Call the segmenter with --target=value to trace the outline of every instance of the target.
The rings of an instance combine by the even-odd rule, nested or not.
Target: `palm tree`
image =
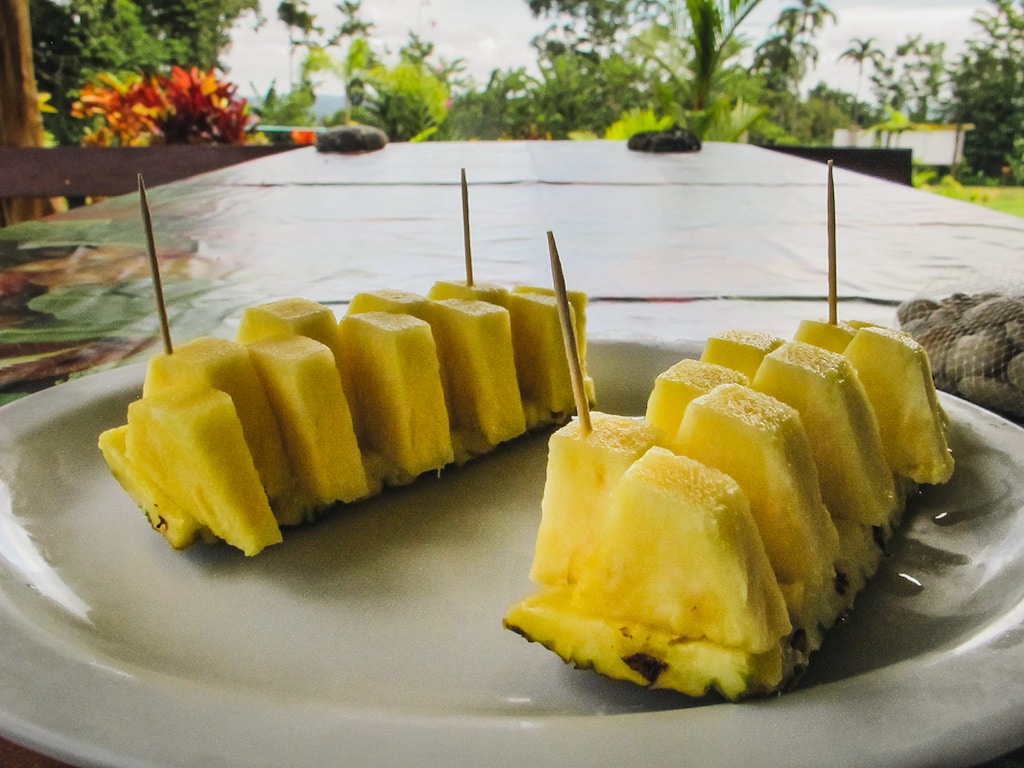
[[[860,99],[859,95],[862,83],[865,65],[869,63],[876,68],[882,60],[884,55],[883,51],[875,46],[875,37],[868,38],[855,38],[851,40],[851,46],[839,55],[837,61],[849,60],[855,62],[858,68],[858,76],[854,99],[854,122],[858,123],[856,111],[860,108]]]

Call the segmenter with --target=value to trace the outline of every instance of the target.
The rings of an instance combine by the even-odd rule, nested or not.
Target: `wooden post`
[[[0,0],[0,146],[25,147],[41,147],[43,143],[43,123],[39,107],[32,55],[31,32],[27,0]],[[38,218],[56,212],[56,207],[48,198],[0,198],[0,226]]]

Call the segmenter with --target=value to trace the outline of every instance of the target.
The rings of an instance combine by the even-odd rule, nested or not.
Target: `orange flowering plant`
[[[249,109],[246,99],[236,97],[236,86],[218,78],[216,71],[188,70],[173,66],[170,75],[145,76],[132,74],[120,79],[109,73],[99,74],[97,83],[86,84],[72,109],[74,117],[93,120],[93,124],[85,131],[84,144],[98,146],[144,146],[154,144],[244,144],[250,141],[249,127],[258,119]]]

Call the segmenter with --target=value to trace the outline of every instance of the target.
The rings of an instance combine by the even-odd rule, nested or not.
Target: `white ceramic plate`
[[[472,465],[336,514],[319,524],[287,533],[285,543],[249,560],[227,547],[198,547],[176,554],[154,533],[108,473],[95,446],[99,431],[124,421],[126,405],[140,390],[142,370],[131,368],[82,378],[0,409],[0,733],[69,762],[106,765],[289,766],[663,765],[910,766],[971,764],[1016,747],[1024,737],[1024,490],[1020,483],[1024,431],[980,409],[947,397],[958,464],[953,483],[917,498],[884,566],[846,623],[834,630],[801,688],[778,698],[735,705],[646,691],[565,667],[554,655],[501,628],[507,606],[532,590],[527,578],[544,479],[546,439],[526,438]],[[590,360],[604,411],[641,414],[654,376],[697,347],[594,343]]]

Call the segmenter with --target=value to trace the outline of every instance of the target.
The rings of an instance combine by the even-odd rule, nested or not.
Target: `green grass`
[[[1018,216],[1024,217],[1024,187],[1010,187],[990,188],[968,187],[969,190],[976,190],[985,198],[975,201],[991,209]]]
[[[966,186],[961,185],[949,177],[944,177],[940,182],[932,184],[923,184],[922,188],[931,192],[974,203],[995,210],[1017,216],[1024,217],[1024,187],[1000,187]]]

